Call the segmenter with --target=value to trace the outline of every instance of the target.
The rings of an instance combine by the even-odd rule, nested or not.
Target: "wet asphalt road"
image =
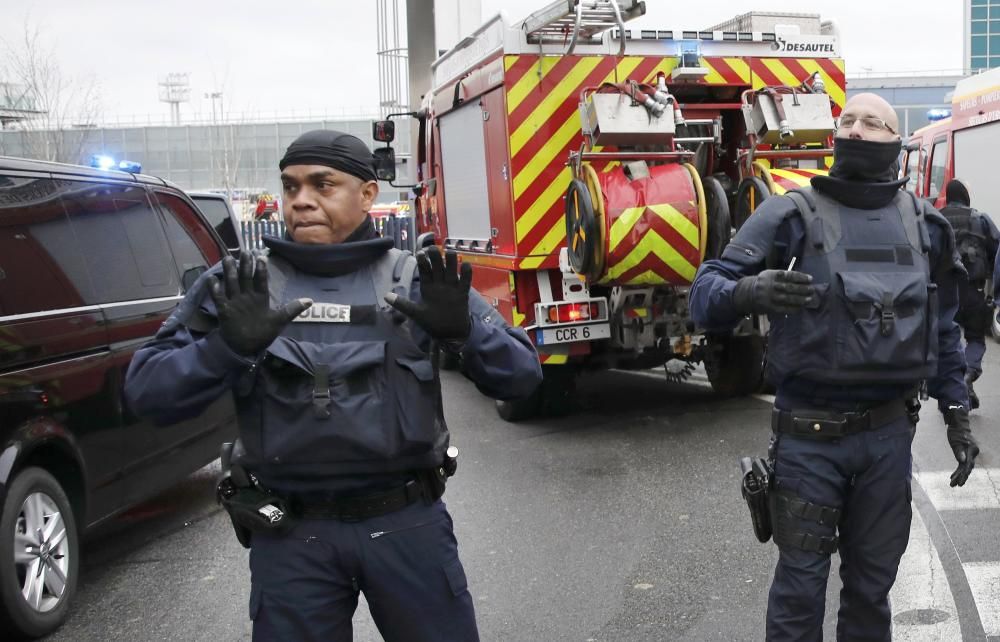
[[[586,376],[580,381],[579,412],[569,417],[508,425],[496,416],[492,404],[456,373],[445,373],[445,405],[454,443],[461,449],[459,472],[446,493],[475,603],[482,639],[511,641],[588,640],[762,640],[767,590],[777,550],[755,543],[738,489],[738,457],[766,450],[770,405],[766,398],[721,399],[713,394],[701,374],[686,384],[667,384],[658,373],[608,372]],[[133,510],[89,538],[84,549],[82,582],[68,623],[48,640],[62,642],[89,640],[249,640],[251,629],[247,614],[249,583],[247,557],[211,496],[217,467],[209,466],[161,496]],[[1000,579],[995,596],[964,583],[966,560],[1000,560],[1000,509],[937,512],[933,498],[916,489],[914,495],[947,573],[964,639],[983,639],[1000,600]],[[1000,446],[996,427],[1000,417],[1000,346],[990,343],[986,374],[978,385],[984,406],[973,419],[983,447],[982,466],[995,466]],[[915,469],[930,473],[954,468],[939,415],[925,409],[914,447]],[[362,603],[356,618],[355,641],[381,640]],[[898,624],[936,620],[931,609],[897,614]],[[834,639],[836,601],[829,602],[826,639]],[[927,627],[912,629],[911,640],[936,639]],[[920,583],[924,579],[900,575],[900,583]],[[830,593],[833,601],[838,580],[832,579]]]

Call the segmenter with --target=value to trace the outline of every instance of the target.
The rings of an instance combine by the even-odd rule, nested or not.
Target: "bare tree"
[[[23,39],[16,43],[0,41],[0,103],[22,112],[24,117],[5,121],[7,130],[17,129],[21,155],[37,159],[76,163],[83,162],[83,151],[100,112],[99,90],[94,78],[69,78],[62,72],[51,49],[47,47],[38,27],[25,20]],[[12,136],[10,131],[0,132],[0,152],[4,152],[4,141]]]

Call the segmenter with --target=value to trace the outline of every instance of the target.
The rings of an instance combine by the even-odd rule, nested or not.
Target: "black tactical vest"
[[[980,213],[971,207],[955,204],[950,204],[940,210],[950,224],[954,232],[956,241],[956,248],[971,282],[982,281],[989,277],[992,266],[992,259],[990,255],[984,222]]]
[[[289,325],[267,350],[252,386],[237,394],[237,412],[244,449],[240,462],[265,477],[315,478],[339,475],[392,473],[425,469],[440,465],[448,445],[448,432],[443,418],[436,362],[415,343],[403,318],[383,301],[389,290],[407,297],[416,265],[412,255],[393,249],[371,264],[350,274],[328,277],[302,273],[275,253],[268,258],[271,307],[279,307],[296,298],[309,297],[315,304]]]
[[[789,193],[802,215],[806,236],[802,252],[794,269],[812,275],[816,295],[810,305],[798,313],[773,318],[768,341],[768,377],[777,383],[788,377],[799,377],[821,383],[855,385],[914,383],[936,374],[938,345],[936,285],[931,282],[929,258],[930,240],[924,219],[911,194],[901,190],[890,203],[880,209],[868,210],[847,207],[808,187]]]

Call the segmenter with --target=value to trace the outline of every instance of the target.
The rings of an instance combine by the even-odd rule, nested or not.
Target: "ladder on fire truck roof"
[[[645,11],[645,2],[641,0],[555,0],[549,5],[524,19],[522,27],[530,41],[559,40],[564,42],[567,36],[571,39],[564,54],[572,54],[578,39],[589,40],[594,36],[616,26],[624,33],[624,22],[643,15]],[[624,55],[625,41],[623,36],[620,47],[620,55]]]

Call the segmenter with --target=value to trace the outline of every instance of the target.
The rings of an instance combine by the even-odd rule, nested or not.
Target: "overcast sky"
[[[157,80],[169,72],[190,72],[191,103],[181,108],[185,114],[211,114],[211,102],[203,97],[206,91],[224,91],[225,111],[276,112],[371,113],[377,110],[378,92],[375,0],[241,0],[172,0],[168,3],[143,0],[4,0],[0,23],[0,39],[10,43],[22,39],[25,20],[37,25],[64,73],[74,77],[95,79],[100,88],[105,115],[151,115],[167,118],[168,107],[158,102]],[[646,0],[647,15],[629,26],[694,29],[707,27],[750,9],[818,13],[838,24],[848,75],[870,68],[874,71],[955,70],[962,66],[962,0],[944,0],[940,2],[772,0],[751,3],[744,0],[713,0],[683,3],[672,0]],[[546,4],[548,0],[481,0],[484,19],[504,8],[509,18],[519,18]]]

